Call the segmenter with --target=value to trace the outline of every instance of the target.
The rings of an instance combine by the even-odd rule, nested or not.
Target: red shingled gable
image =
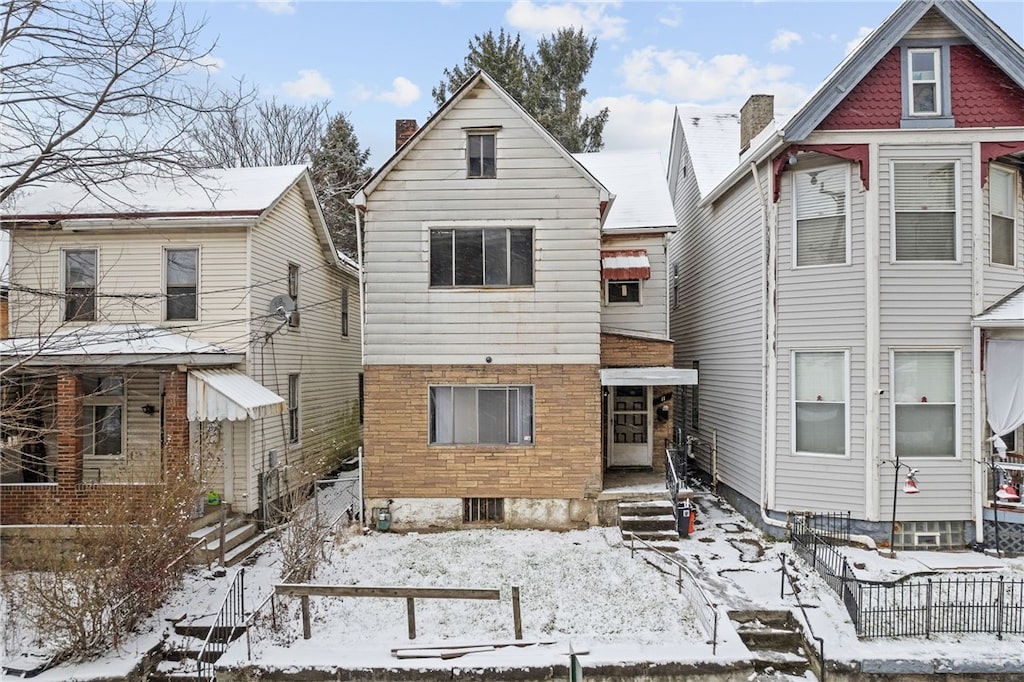
[[[1014,83],[990,60],[975,47],[968,45],[955,45],[950,47],[951,77],[951,103],[956,127],[991,127],[1024,125],[1024,91]],[[900,49],[894,47],[820,124],[819,130],[899,129],[902,112]]]
[[[990,60],[975,47],[968,45],[956,45],[951,47],[951,95],[956,127],[992,127],[1024,125],[1024,91],[1010,79]]]
[[[894,48],[863,78],[843,100],[823,121],[819,126],[819,130],[882,129],[898,129],[902,111],[900,49]]]

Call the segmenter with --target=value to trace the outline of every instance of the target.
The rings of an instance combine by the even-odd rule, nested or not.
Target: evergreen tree
[[[311,155],[312,176],[328,227],[336,247],[347,255],[353,257],[357,255],[354,208],[347,202],[372,173],[372,169],[368,164],[370,149],[360,149],[359,141],[350,122],[344,113],[339,113],[330,120],[316,150]]]
[[[501,29],[496,37],[492,31],[474,37],[468,46],[469,51],[462,64],[444,70],[444,79],[431,91],[436,104],[441,106],[450,95],[478,70],[484,70],[493,78],[571,152],[598,151],[603,147],[603,130],[609,116],[607,107],[594,116],[583,117],[581,110],[587,91],[582,84],[592,64],[597,45],[596,39],[586,37],[582,29],[563,28],[538,42],[536,54],[526,55],[519,33],[513,37]]]

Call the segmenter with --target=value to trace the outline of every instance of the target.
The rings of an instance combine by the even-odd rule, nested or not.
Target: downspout
[[[788,528],[788,523],[770,518],[768,511],[773,502],[774,494],[776,383],[777,363],[776,346],[777,319],[775,314],[777,257],[776,248],[777,214],[761,183],[756,162],[752,161],[750,165],[752,177],[760,197],[762,229],[761,252],[762,274],[761,318],[762,334],[762,416],[761,443],[762,451],[760,512],[763,524],[779,528]]]
[[[976,435],[982,433],[982,410],[979,404],[983,398],[982,391],[982,370],[981,361],[983,345],[985,341],[985,337],[980,327],[972,326],[972,390],[974,394],[974,420],[973,425],[975,436],[972,440],[973,461],[972,474],[974,493],[972,503],[975,521],[975,540],[979,543],[984,543],[984,516],[985,486],[988,479],[983,465],[985,455],[981,449],[981,445],[984,441]]]
[[[880,240],[879,190],[876,186],[875,191],[865,190],[865,218],[864,222],[865,260],[864,274],[865,280],[865,424],[864,499],[866,520],[881,522],[880,499],[880,418],[883,392],[880,383],[881,338],[880,332]],[[869,161],[872,171],[878,168],[879,144],[874,142],[869,145]],[[877,179],[878,173],[872,172]]]
[[[983,513],[987,475],[982,462],[989,458],[983,447],[984,421],[983,416],[987,411],[986,397],[982,394],[982,360],[984,336],[979,327],[972,325],[972,427],[970,451],[974,462],[972,469],[974,522],[977,542],[984,542],[984,520]],[[984,264],[984,198],[983,182],[988,178],[977,179],[972,176],[972,219],[971,223],[972,245],[972,318],[984,312],[985,269]],[[981,143],[973,143],[972,148],[972,167],[982,169]]]
[[[355,215],[355,227],[357,242],[357,255],[360,322],[360,364],[363,371],[363,398],[365,401],[365,323],[365,290],[363,260],[363,250],[361,208],[352,202]],[[359,473],[358,490],[360,508],[359,513],[360,522],[364,527],[366,524],[366,515],[364,481],[364,464],[365,442],[358,450],[358,469]]]

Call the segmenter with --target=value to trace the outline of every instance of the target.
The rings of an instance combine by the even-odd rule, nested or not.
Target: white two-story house
[[[7,208],[0,221],[10,237],[10,337],[0,343],[4,399],[2,505],[3,523],[31,523],[39,509],[59,507],[74,523],[83,509],[128,498],[172,474],[184,473],[239,513],[263,516],[287,490],[355,452],[359,442],[360,309],[357,265],[333,249],[305,166],[213,170],[189,179],[135,178],[118,185],[83,188],[57,185],[37,189]]]
[[[668,336],[666,240],[676,225],[659,155],[571,155],[484,72],[471,77],[420,129],[401,121],[397,129],[410,135],[355,197],[362,224],[362,264],[365,281],[365,494],[372,508],[388,507],[396,527],[457,527],[478,522],[516,526],[568,528],[597,522],[596,502],[608,468],[633,467],[650,470],[663,467],[673,387],[693,380],[693,372],[671,369],[672,343]]]
[[[1020,486],[1024,402],[1024,248],[1021,189],[1024,160],[1024,50],[970,2],[913,1],[903,3],[841,63],[801,108],[786,119],[775,117],[770,95],[753,96],[740,113],[679,108],[674,124],[669,179],[680,229],[670,248],[670,263],[681,270],[685,289],[672,315],[677,367],[700,368],[701,384],[676,417],[694,441],[697,461],[738,505],[767,527],[783,525],[788,511],[849,512],[862,533],[900,547],[960,547],[993,536],[991,502],[1001,502],[1000,524],[1023,520],[1010,489]],[[1003,458],[992,436],[1000,435],[1010,454]]]

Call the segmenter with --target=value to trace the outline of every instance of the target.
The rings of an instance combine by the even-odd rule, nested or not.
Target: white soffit
[[[285,413],[286,400],[261,385],[243,372],[235,370],[191,370],[188,376],[188,394],[187,411],[189,421],[208,421],[257,419]]]
[[[630,368],[609,368],[600,370],[601,386],[661,386],[684,385],[696,385],[698,372],[692,369],[678,369],[670,367],[634,367]]]

